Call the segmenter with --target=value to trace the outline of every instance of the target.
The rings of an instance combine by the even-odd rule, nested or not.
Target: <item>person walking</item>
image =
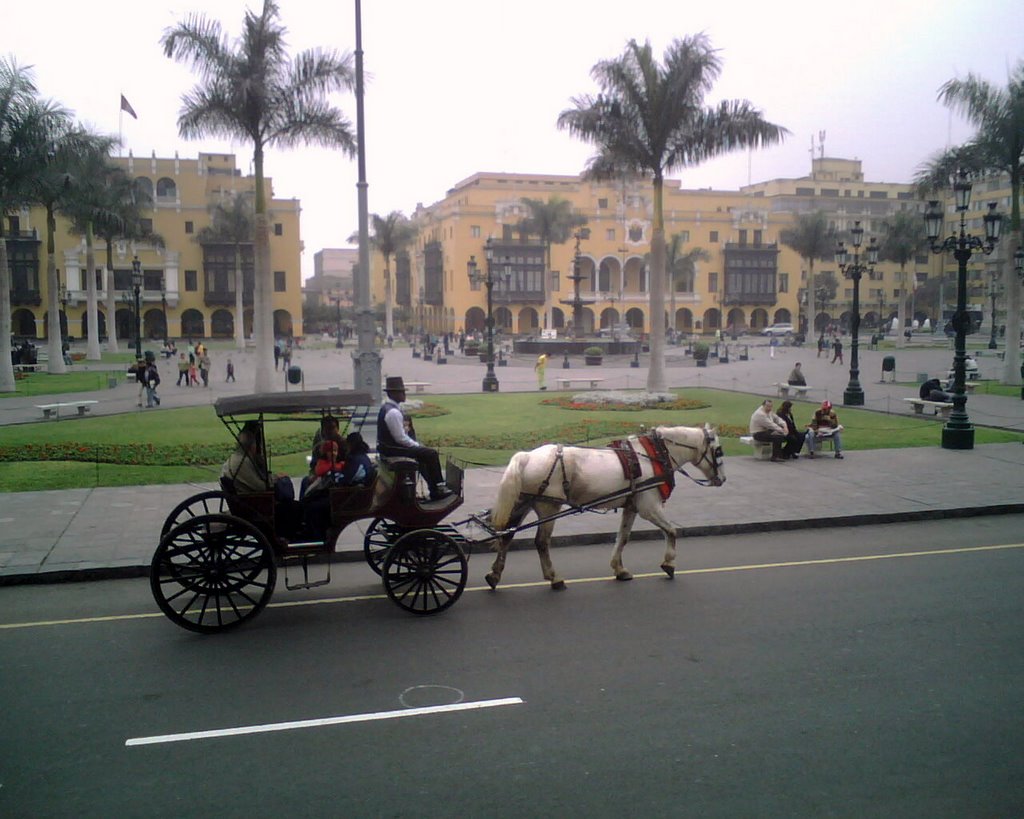
[[[235,382],[235,371],[233,362],[231,357],[229,356],[227,360],[226,367],[226,382]]]
[[[843,357],[843,344],[838,334],[833,341],[833,358],[830,364],[834,364],[838,361],[841,365],[844,364]]]
[[[204,387],[209,387],[209,378],[211,363],[210,357],[204,347],[198,362],[200,376]]]
[[[548,361],[548,356],[546,353],[542,353],[537,359],[534,367],[537,378],[538,385],[538,389],[542,391],[547,389],[546,382],[546,369]]]
[[[819,336],[817,344],[817,357],[820,358],[822,354],[826,349],[826,344],[824,331],[822,331]]]
[[[155,359],[146,361],[144,376],[144,382],[147,402],[146,404],[147,408],[151,408],[155,406],[160,406],[161,401],[157,391],[160,382],[160,378]]]
[[[274,345],[274,359],[275,371],[277,371],[279,366],[282,353],[282,339],[276,339]]]
[[[183,381],[185,386],[189,386],[189,363],[185,353],[181,353],[177,365],[178,373],[177,386],[181,386]]]

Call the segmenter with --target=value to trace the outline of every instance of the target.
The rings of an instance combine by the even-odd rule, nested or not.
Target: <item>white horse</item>
[[[661,529],[665,537],[666,551],[661,567],[671,579],[675,574],[676,526],[664,515],[664,501],[673,484],[674,473],[691,463],[705,475],[702,483],[718,487],[725,481],[722,451],[716,431],[709,424],[702,427],[657,427],[645,435],[628,437],[627,442],[637,454],[640,476],[627,479],[619,457],[612,448],[589,448],[548,444],[513,456],[500,481],[497,500],[491,512],[489,525],[498,534],[495,561],[485,579],[493,590],[500,582],[509,546],[516,529],[532,508],[539,520],[535,542],[544,575],[554,589],[565,589],[565,583],[552,566],[549,549],[555,516],[564,505],[581,510],[623,508],[611,564],[616,580],[633,579],[622,563],[622,552],[637,514]]]

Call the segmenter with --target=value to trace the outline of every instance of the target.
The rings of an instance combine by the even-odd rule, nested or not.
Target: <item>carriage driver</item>
[[[418,462],[420,473],[428,483],[431,500],[440,500],[453,494],[444,481],[437,451],[422,445],[415,440],[415,432],[410,419],[406,418],[399,405],[407,398],[403,379],[399,376],[388,376],[385,383],[385,390],[387,397],[379,411],[377,423],[377,444],[378,452],[381,456],[412,457]]]

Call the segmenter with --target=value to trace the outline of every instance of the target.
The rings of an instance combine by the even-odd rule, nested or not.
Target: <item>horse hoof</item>
[[[662,569],[670,579],[674,577],[675,571],[675,567],[671,565],[666,564],[662,564],[661,567]]]
[[[566,589],[566,584],[564,580],[559,580],[551,583],[552,590],[558,591],[562,591]]]
[[[616,580],[621,581],[629,581],[633,579],[633,575],[627,571],[623,570],[615,574]]]
[[[491,589],[491,590],[495,590],[497,585],[499,581],[498,577],[492,573],[488,573],[485,577],[485,580]]]

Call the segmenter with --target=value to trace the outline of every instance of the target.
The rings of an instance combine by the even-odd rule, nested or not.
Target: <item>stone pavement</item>
[[[726,459],[727,484],[719,488],[702,488],[681,479],[666,508],[685,536],[857,524],[1024,511],[1024,445],[999,443],[961,452],[930,448],[852,451],[841,462],[830,457],[775,464],[740,455]],[[181,500],[213,485],[166,485],[0,494],[0,584],[144,575],[166,514]],[[771,384],[784,380],[796,359],[801,361],[815,401],[827,397],[840,405],[849,370],[816,358],[814,349],[778,348],[773,358],[758,338],[750,350],[752,360],[698,369],[680,353],[670,349],[667,376],[669,386],[704,386],[774,394]],[[897,380],[913,382],[918,372],[945,374],[953,354],[947,349],[913,347],[892,353],[861,351],[861,377],[868,409],[906,414],[903,397],[916,396],[916,387],[877,383],[883,354],[897,356]],[[428,392],[478,392],[484,366],[453,355],[444,366],[412,358],[407,347],[384,352],[384,373],[431,383]],[[222,384],[224,352],[214,352],[214,378],[210,388],[177,388],[169,365],[163,375],[163,408],[210,403],[219,395],[247,393],[252,389],[251,353],[234,354],[239,383]],[[300,350],[295,361],[305,369],[307,388],[352,385],[350,350]],[[565,518],[556,524],[555,544],[606,542],[611,546],[619,515],[589,513]],[[973,422],[1024,430],[1024,400],[972,394],[967,407]],[[501,468],[476,468],[466,473],[466,502],[447,522],[457,522],[492,505]],[[640,388],[645,383],[646,369],[629,367],[629,358],[607,361],[599,373],[603,388]],[[536,390],[531,357],[519,357],[497,371],[503,391]],[[73,395],[101,400],[97,413],[137,412],[135,387],[124,384],[108,391]],[[10,398],[0,401],[0,424],[32,422],[39,416],[33,405],[61,399],[48,395],[46,399]],[[361,559],[363,524],[345,530],[337,545],[342,559]],[[644,521],[636,521],[634,540],[661,536]],[[979,357],[983,378],[996,373],[995,357]],[[557,356],[548,367],[549,386],[562,370]],[[533,529],[519,534],[520,546],[529,547]],[[477,557],[472,572],[482,574],[484,561]],[[576,358],[572,369],[585,370]]]

